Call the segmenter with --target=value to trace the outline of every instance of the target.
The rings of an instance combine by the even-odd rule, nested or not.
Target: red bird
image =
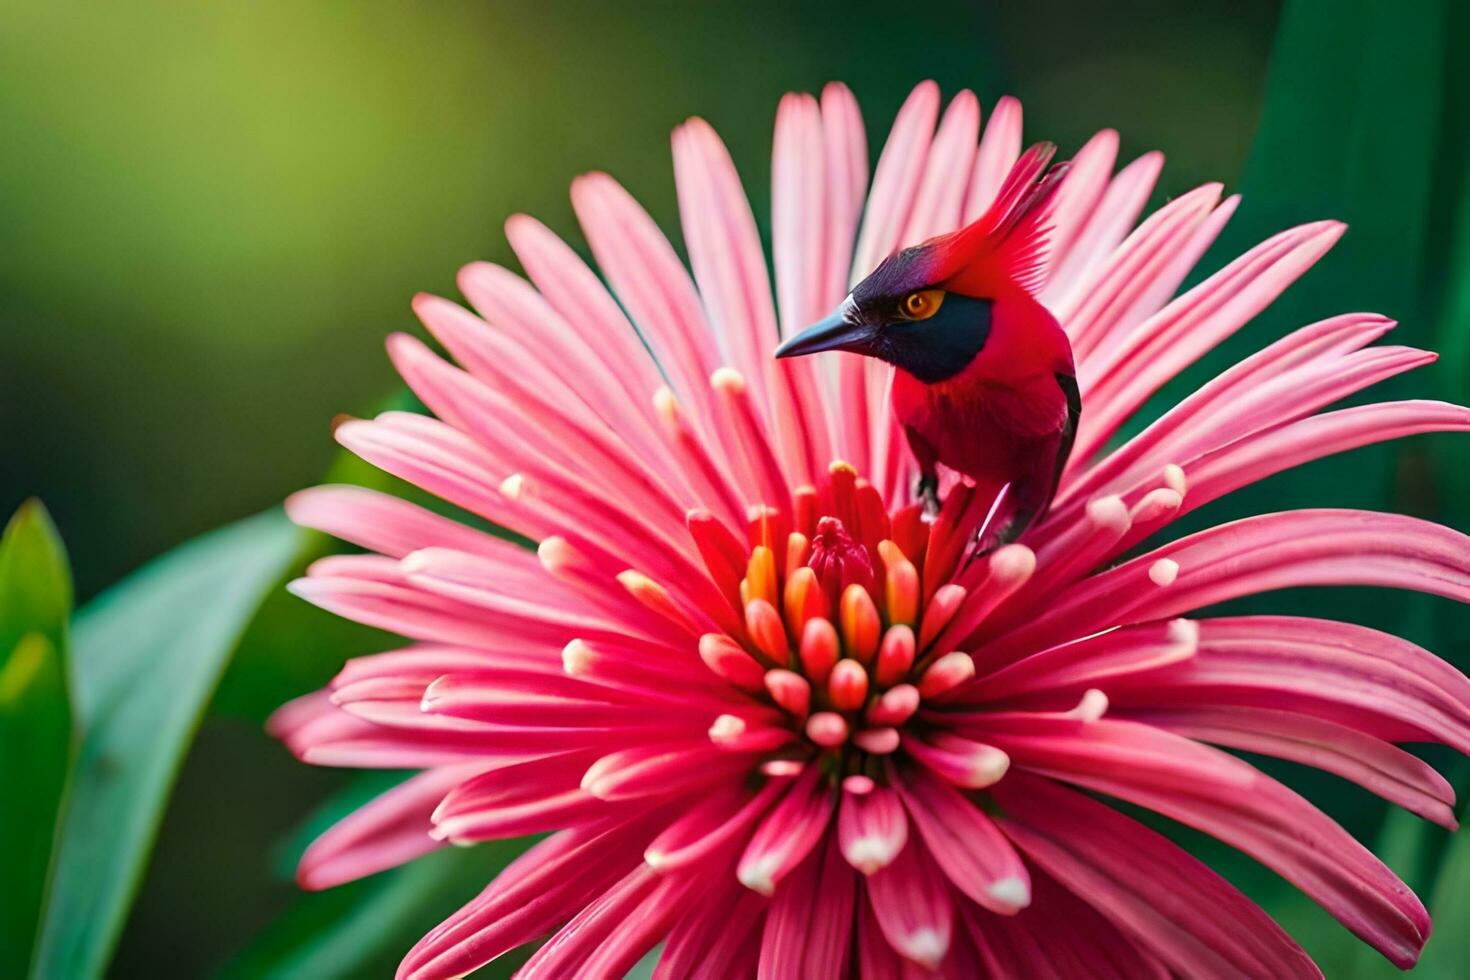
[[[779,346],[777,358],[837,349],[875,357],[896,366],[892,403],[921,471],[919,492],[931,508],[937,505],[938,463],[970,478],[987,500],[1006,493],[984,545],[1015,539],[1048,509],[1072,445],[1081,408],[1070,344],[1059,323],[1033,295],[1045,279],[1051,198],[1067,168],[1065,163],[1046,170],[1056,147],[1039,143],[1018,160],[989,210],[969,226],[894,254],[854,288],[836,312]]]

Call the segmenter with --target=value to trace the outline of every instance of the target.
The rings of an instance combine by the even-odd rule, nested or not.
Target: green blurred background
[[[579,243],[565,190],[573,175],[592,168],[613,172],[676,237],[668,131],[689,114],[706,116],[726,138],[761,215],[767,210],[772,113],[782,92],[846,80],[861,100],[875,154],[892,114],[917,79],[977,89],[986,108],[1008,91],[1024,99],[1028,134],[1074,148],[1104,125],[1121,130],[1124,160],[1154,147],[1168,155],[1158,201],[1210,178],[1258,189],[1206,268],[1289,223],[1343,215],[1355,221],[1338,274],[1315,279],[1225,353],[1237,353],[1302,322],[1367,305],[1403,319],[1409,341],[1432,345],[1458,295],[1450,267],[1420,260],[1457,252],[1464,157],[1462,73],[1440,52],[1402,64],[1402,52],[1466,19],[1434,4],[1394,42],[1392,63],[1370,43],[1323,36],[1323,62],[1271,75],[1279,110],[1256,142],[1282,10],[1273,0],[1105,5],[1078,0],[1007,3],[434,3],[76,4],[0,1],[0,406],[0,509],[34,495],[46,501],[69,547],[80,601],[166,548],[317,481],[335,456],[328,423],[336,412],[368,412],[396,389],[380,343],[388,331],[413,327],[407,301],[420,289],[453,295],[455,269],[474,258],[514,263],[499,228],[506,215],[528,210]],[[287,876],[293,829],[344,777],[295,764],[258,729],[268,707],[326,677],[343,653],[378,641],[271,600],[262,636],[243,651],[190,755],[113,968],[116,975],[194,976],[220,969],[287,907],[297,908],[275,944],[335,914],[330,895],[302,913]],[[1453,522],[1461,489],[1434,440],[1312,468],[1307,482],[1277,483],[1246,502],[1392,505]],[[1404,601],[1375,613],[1387,625],[1444,633],[1444,606]],[[475,891],[474,871],[437,892],[408,934]],[[1369,65],[1363,85],[1319,104],[1337,64]],[[1376,827],[1380,808],[1333,785],[1337,799],[1364,833]],[[1433,378],[1435,394],[1465,400],[1461,357]],[[348,971],[379,976],[403,950],[389,942]],[[1291,118],[1291,89],[1300,83],[1305,119]],[[1336,142],[1319,153],[1308,136],[1325,133]]]

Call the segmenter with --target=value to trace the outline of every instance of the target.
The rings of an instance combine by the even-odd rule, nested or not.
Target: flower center
[[[751,512],[749,554],[738,585],[740,629],[703,635],[699,654],[712,671],[749,694],[767,710],[721,715],[710,729],[711,739],[732,749],[769,750],[765,771],[775,773],[801,765],[815,755],[827,758],[834,776],[872,775],[883,759],[901,748],[920,754],[936,750],[914,736],[915,717],[926,700],[939,698],[975,675],[972,657],[945,646],[960,639],[949,627],[966,594],[964,557],[973,540],[974,525],[953,514],[926,525],[917,504],[889,514],[878,493],[843,463],[834,463],[827,491],[797,490],[796,519],[788,524],[772,507]],[[981,772],[978,781],[999,779],[983,759],[963,761]]]

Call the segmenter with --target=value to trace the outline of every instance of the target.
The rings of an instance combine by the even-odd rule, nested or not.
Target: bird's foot
[[[940,508],[940,500],[938,490],[938,480],[937,475],[931,474],[921,475],[917,483],[915,493],[924,506],[924,513],[928,518],[933,519],[938,515]]]

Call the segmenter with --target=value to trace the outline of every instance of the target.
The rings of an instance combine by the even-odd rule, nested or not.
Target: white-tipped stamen
[[[586,674],[590,671],[596,655],[592,648],[581,639],[573,639],[564,648],[562,652],[563,669],[569,676],[581,676]]]
[[[710,377],[710,384],[715,390],[730,394],[740,394],[744,392],[746,387],[746,381],[743,375],[737,370],[728,366],[722,366],[714,371]]]
[[[708,730],[708,734],[711,740],[716,743],[733,740],[744,734],[747,729],[747,723],[737,716],[730,714],[722,714],[717,717]]]
[[[1092,723],[1101,719],[1109,708],[1109,699],[1103,691],[1096,689],[1088,689],[1083,695],[1079,702],[1067,715],[1085,723]]]
[[[1186,494],[1187,486],[1186,474],[1182,467],[1173,463],[1165,465],[1162,470],[1161,477],[1166,487],[1174,490],[1182,497]]]
[[[775,892],[775,882],[773,876],[779,865],[778,857],[768,855],[751,862],[738,870],[737,876],[742,885],[762,895],[769,897]]]
[[[995,882],[987,888],[987,895],[997,903],[1017,911],[1028,907],[1031,901],[1031,894],[1029,886],[1023,879],[1015,876],[1009,876]]]
[[[1166,587],[1174,583],[1179,573],[1180,569],[1178,562],[1167,558],[1157,560],[1151,564],[1148,570],[1148,576],[1153,583],[1161,587]]]
[[[1093,498],[1086,506],[1086,513],[1089,520],[1100,529],[1119,531],[1126,530],[1130,517],[1129,511],[1122,498],[1116,495]]]

